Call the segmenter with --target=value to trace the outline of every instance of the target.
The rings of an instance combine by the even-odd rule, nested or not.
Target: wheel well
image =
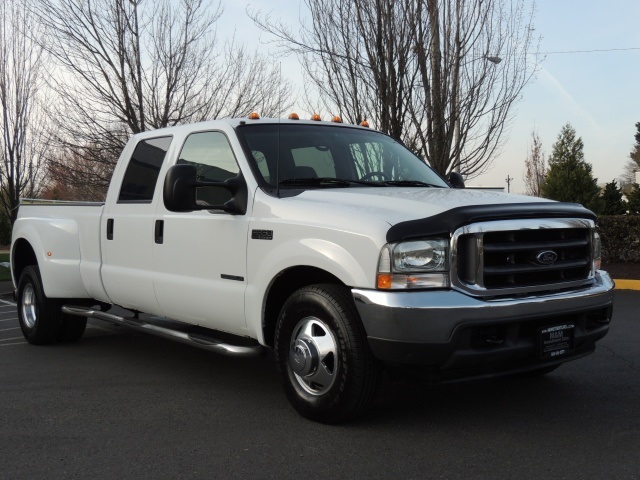
[[[298,289],[311,285],[318,284],[330,284],[345,285],[337,277],[323,270],[314,267],[304,266],[290,268],[282,272],[273,282],[269,289],[265,303],[263,323],[263,331],[265,343],[270,346],[273,346],[276,326],[281,307],[289,296]]]
[[[23,270],[30,265],[36,265],[38,264],[36,255],[32,247],[28,241],[24,239],[19,239],[14,243],[11,264],[15,281],[18,283]]]

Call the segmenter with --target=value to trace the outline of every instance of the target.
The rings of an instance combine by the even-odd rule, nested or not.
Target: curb
[[[640,290],[640,280],[615,279],[614,278],[615,286],[615,290]]]

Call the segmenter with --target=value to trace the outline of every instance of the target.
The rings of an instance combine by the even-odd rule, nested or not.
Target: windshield
[[[237,131],[253,163],[252,168],[262,179],[268,188],[338,188],[358,186],[449,187],[446,183],[420,159],[399,143],[386,135],[374,131],[325,125],[256,124],[239,127]]]

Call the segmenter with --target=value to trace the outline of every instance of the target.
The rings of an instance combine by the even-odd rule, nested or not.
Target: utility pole
[[[505,180],[507,184],[507,189],[509,194],[510,192],[510,184],[513,179],[514,181],[514,178],[512,178],[508,175],[506,179]]]

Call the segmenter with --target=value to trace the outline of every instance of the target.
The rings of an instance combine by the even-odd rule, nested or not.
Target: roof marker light
[[[297,113],[291,113],[288,117],[288,119],[293,120],[299,120],[299,117]]]
[[[314,121],[321,121],[321,118],[319,114],[314,114],[311,116],[311,120]]]
[[[257,112],[253,111],[255,112],[250,113],[248,117],[251,120],[256,120],[260,119],[260,115]]]
[[[340,117],[336,115],[337,116],[333,116],[331,121],[335,123],[342,123],[342,121]]]
[[[363,127],[369,128],[369,125],[367,121],[365,120],[363,120],[359,125]]]

